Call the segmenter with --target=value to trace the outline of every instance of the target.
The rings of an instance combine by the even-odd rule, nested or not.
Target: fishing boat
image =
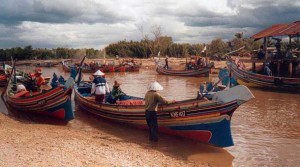
[[[285,24],[276,24],[261,31],[251,37],[252,39],[257,40],[263,39],[263,44],[260,49],[256,51],[256,56],[251,57],[251,59],[247,61],[252,64],[251,70],[247,70],[243,67],[243,63],[247,60],[239,61],[230,59],[227,64],[230,69],[232,74],[236,79],[239,84],[256,87],[268,88],[272,88],[278,90],[283,90],[300,91],[300,55],[299,48],[295,47],[291,42],[293,38],[299,39],[300,35],[300,21],[294,21],[296,22]],[[281,44],[284,36],[288,37],[289,41],[288,46],[286,50],[282,50]],[[257,70],[257,63],[262,63],[264,67],[263,71]],[[274,48],[269,46],[274,43]]]
[[[103,65],[101,66],[94,67],[86,66],[82,66],[81,69],[83,73],[93,73],[99,69],[100,70],[103,72],[107,73],[110,72],[138,72],[140,68],[140,66],[138,65],[116,65],[118,66],[112,65]],[[66,72],[70,72],[70,69],[72,67],[66,64],[63,64],[63,70]]]
[[[21,84],[16,81],[16,77],[11,77],[5,89],[2,93],[1,97],[5,104],[8,109],[19,112],[38,114],[43,116],[55,118],[66,122],[74,119],[74,114],[72,108],[71,101],[72,87],[66,88],[63,86],[59,86],[55,88],[43,89],[39,91],[31,91],[26,90],[25,85],[23,90],[17,90],[18,86],[22,88]],[[12,71],[12,76],[16,76],[16,72],[15,66]]]
[[[33,64],[37,67],[54,67],[58,65],[60,63],[56,62],[38,62]]]
[[[0,87],[4,87],[7,83],[7,76],[4,74],[0,74]]]
[[[205,68],[205,67],[203,68],[187,70],[178,70],[168,69],[161,67],[157,67],[156,69],[157,73],[164,75],[182,76],[193,77],[208,77],[210,72],[210,68],[209,67]]]
[[[164,75],[180,76],[193,77],[208,77],[212,67],[215,65],[213,64],[215,63],[211,62],[209,64],[207,59],[196,56],[192,56],[188,58],[191,60],[186,59],[185,68],[184,70],[177,70],[169,68],[170,67],[164,68],[166,66],[160,65],[159,64],[156,68],[157,73]],[[165,65],[167,62],[166,60],[166,62]],[[167,57],[166,59],[168,59]]]
[[[287,90],[291,90],[295,91],[300,90],[300,78],[285,77],[273,75],[273,76],[266,75],[259,73],[254,72],[251,70],[246,70],[240,67],[236,62],[232,61],[228,61],[227,64],[231,72],[232,76],[236,79],[239,84],[248,86],[253,87],[269,88],[274,89]]]
[[[234,145],[231,133],[231,119],[234,112],[240,105],[248,101],[254,97],[248,88],[240,85],[229,89],[228,90],[215,93],[213,100],[193,99],[178,101],[172,104],[159,106],[157,115],[158,119],[159,131],[168,134],[192,139],[211,144],[220,147],[226,147]],[[120,101],[116,104],[102,103],[98,103],[95,101],[95,97],[90,95],[91,89],[91,85],[86,82],[82,82],[78,85],[75,85],[75,98],[76,104],[85,112],[93,113],[96,116],[116,122],[124,123],[130,125],[140,128],[147,129],[147,124],[145,118],[144,103],[143,98],[132,97],[131,101],[126,100],[124,101]]]
[[[8,65],[3,63],[3,68],[1,65],[0,70],[0,87],[2,87],[6,86],[8,78],[9,78],[9,72],[12,67]]]

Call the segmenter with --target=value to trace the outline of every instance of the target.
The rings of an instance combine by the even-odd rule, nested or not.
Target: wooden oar
[[[84,56],[79,66],[79,70],[78,68],[77,73],[75,77],[75,79],[79,72],[80,77],[78,77],[77,82],[77,84],[79,84],[81,79],[82,71],[81,72],[82,65],[86,57],[87,56]]]

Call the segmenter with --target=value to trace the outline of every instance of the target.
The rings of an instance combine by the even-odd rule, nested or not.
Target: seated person
[[[61,75],[58,80],[59,83],[63,85],[64,85],[66,81],[65,80]]]
[[[16,93],[22,92],[23,91],[27,91],[25,86],[23,84],[19,84],[18,86],[17,84],[17,88]]]
[[[119,84],[116,80],[113,86],[113,90],[112,88],[111,94],[114,100],[115,101],[119,99],[120,100],[124,100],[129,99],[125,96],[127,95],[122,91],[120,87],[120,82]]]
[[[24,97],[29,95],[27,89],[26,91],[26,87],[22,84],[19,84],[18,86],[17,84],[16,93],[14,96],[15,98]]]
[[[265,53],[263,45],[261,45],[260,50],[257,55],[257,58],[260,59],[264,59],[265,57]]]
[[[54,73],[53,72],[53,77],[51,83],[51,87],[54,88],[58,87],[59,84],[57,75]]]
[[[264,69],[264,74],[270,76],[272,76],[272,72],[269,66],[271,65],[268,63],[266,63]]]
[[[35,75],[31,73],[29,73],[28,78],[28,80],[26,82],[26,87],[29,91],[33,91],[33,92],[37,91],[37,87]]]

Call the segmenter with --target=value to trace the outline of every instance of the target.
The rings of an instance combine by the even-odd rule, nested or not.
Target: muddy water
[[[161,135],[160,141],[158,147],[158,151],[166,152],[172,155],[180,155],[192,161],[207,162],[213,166],[234,166],[238,167],[245,166],[299,166],[300,162],[300,94],[267,91],[256,89],[251,89],[256,98],[248,103],[244,104],[237,109],[232,120],[232,132],[235,146],[223,149],[210,146],[192,141],[175,138],[165,135]],[[128,94],[135,96],[143,97],[147,89],[147,85],[156,79],[165,89],[160,92],[163,96],[169,99],[181,100],[191,98],[195,98],[200,84],[206,81],[215,79],[215,77],[207,78],[190,78],[170,76],[157,75],[155,71],[147,70],[143,70],[136,73],[107,73],[106,77],[111,87],[116,79],[122,84],[121,88]],[[85,114],[76,107],[76,119],[70,122],[67,126],[73,129],[83,129],[92,133],[98,131],[107,131],[113,135],[137,142],[147,138],[147,134],[143,131],[137,130],[119,125],[105,122],[100,122],[91,115]],[[61,68],[44,68],[44,76],[51,76],[54,71],[68,78],[69,74],[63,72]],[[30,71],[31,67],[23,67],[23,70]],[[84,79],[88,79],[88,75],[84,75]],[[132,134],[128,137],[128,131]],[[4,108],[2,103],[0,108]]]

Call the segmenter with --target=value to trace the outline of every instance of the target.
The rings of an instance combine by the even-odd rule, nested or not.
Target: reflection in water
[[[187,159],[200,162],[203,161],[207,162],[213,166],[231,166],[233,160],[234,166],[296,166],[300,164],[300,112],[300,94],[295,94],[280,92],[265,91],[256,89],[251,89],[256,98],[248,103],[244,104],[237,109],[232,120],[232,132],[235,145],[225,149],[217,148],[190,141],[163,135],[160,141],[158,150],[164,151],[163,147],[170,152],[179,152],[178,154],[186,155]],[[204,82],[216,78],[205,78],[169,76],[157,75],[155,71],[147,71],[143,70],[139,72],[129,73],[107,73],[106,77],[111,87],[116,79],[122,84],[121,87],[127,94],[135,96],[143,97],[147,90],[148,84],[156,80],[165,88],[159,93],[169,99],[182,100],[184,99],[195,98],[200,84]],[[145,132],[114,124],[100,122],[94,119],[91,115],[83,114],[78,110],[76,110],[76,119],[68,124],[69,128],[82,129],[89,131],[101,130],[108,131],[116,136],[129,131],[133,132],[133,137],[139,138],[143,136],[141,141],[144,141],[147,137]],[[70,75],[63,72],[61,68],[43,68],[44,76],[52,76],[53,72],[61,74],[66,78]],[[29,67],[21,67],[27,72],[33,70]],[[84,76],[84,80],[88,80],[89,74]],[[124,134],[123,138],[128,135]]]

